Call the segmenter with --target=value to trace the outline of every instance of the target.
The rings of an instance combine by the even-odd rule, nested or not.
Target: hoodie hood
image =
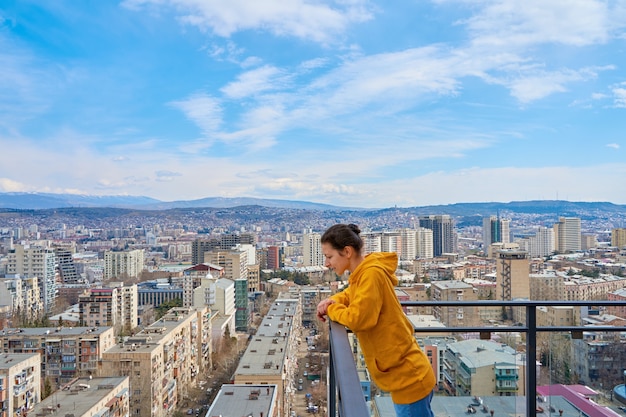
[[[398,284],[399,281],[395,274],[398,263],[398,258],[396,252],[377,252],[366,255],[364,260],[350,276],[358,276],[357,272],[361,269],[367,269],[365,268],[375,267],[383,270],[394,287]]]

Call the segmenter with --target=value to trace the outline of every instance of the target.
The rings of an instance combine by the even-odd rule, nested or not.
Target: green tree
[[[167,301],[161,304],[155,309],[156,311],[156,315],[155,320],[159,320],[162,317],[171,309],[177,307],[182,307],[182,298],[176,298],[169,301]]]
[[[52,385],[50,381],[49,377],[46,377],[44,381],[44,385],[42,394],[42,400],[50,396],[53,391]]]

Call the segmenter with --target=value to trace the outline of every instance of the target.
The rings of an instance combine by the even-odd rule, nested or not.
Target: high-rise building
[[[76,284],[80,282],[80,277],[77,271],[76,265],[75,265],[72,252],[68,249],[64,248],[56,248],[55,251],[60,279],[65,284]]]
[[[421,227],[418,227],[416,231],[417,250],[416,257],[422,259],[428,259],[433,258],[434,254],[433,245],[433,230]]]
[[[223,277],[231,280],[244,279],[248,279],[248,269],[247,252],[235,249],[231,250],[214,250],[205,252],[203,262],[223,267]]]
[[[25,353],[30,352],[37,353],[38,358],[41,362],[41,381],[49,378],[53,386],[66,383],[79,376],[89,374],[98,375],[103,367],[101,361],[103,352],[115,345],[116,341],[113,327],[54,327],[22,328],[18,329],[6,328],[0,334],[0,345],[5,346],[5,353]]]
[[[528,252],[529,257],[534,258],[545,257],[553,254],[555,250],[554,229],[545,227],[539,227],[536,232],[535,235],[515,241],[519,244],[519,248]]]
[[[612,229],[611,236],[611,245],[615,247],[622,248],[626,247],[626,228],[614,228],[616,229]]]
[[[267,266],[266,264],[267,269],[271,269],[275,270],[279,269],[284,265],[282,248],[278,246],[269,246],[267,249]]]
[[[404,228],[399,231],[401,244],[401,249],[398,253],[400,260],[412,260],[416,258],[417,254],[417,241],[416,230],[411,228]]]
[[[402,240],[399,232],[385,232],[381,233],[381,252],[393,252],[397,253],[400,258],[402,250]]]
[[[440,256],[445,253],[456,253],[456,236],[453,221],[449,215],[428,215],[428,216],[419,216],[419,226],[433,231],[433,256]]]
[[[324,257],[321,246],[321,235],[318,233],[309,233],[303,233],[303,266],[324,266]]]
[[[529,261],[527,256],[527,252],[519,250],[500,250],[497,254],[496,285],[496,300],[508,301],[518,299],[530,299],[530,278]],[[514,314],[518,313],[509,309],[507,318],[512,319]]]
[[[248,285],[246,279],[238,279],[234,280],[235,298],[235,306],[236,310],[235,315],[235,327],[237,331],[247,332],[251,317],[250,315],[248,297]]]
[[[364,246],[363,247],[364,254],[367,254],[375,252],[382,252],[382,242],[381,233],[365,232],[360,234],[363,241]]]
[[[129,379],[131,410],[127,415],[142,417],[164,417],[171,416],[177,408],[181,407],[184,399],[189,397],[193,387],[197,385],[201,375],[206,375],[211,359],[211,314],[207,308],[173,308],[159,320],[103,352],[101,361],[97,362],[102,376],[128,375]]]
[[[8,256],[7,275],[18,275],[26,277],[36,277],[38,281],[40,295],[44,311],[49,314],[54,306],[57,292],[55,267],[56,263],[56,257],[53,249],[39,246],[21,245],[17,244],[13,249],[9,250]]]
[[[134,284],[125,286],[122,282],[110,283],[106,288],[92,288],[88,290],[83,294],[79,296],[79,319],[82,326],[110,326],[115,327],[119,330],[132,331],[138,324],[138,319],[137,312],[138,304],[137,285]]]
[[[210,239],[198,239],[192,242],[192,264],[196,265],[204,262],[204,253],[221,247],[221,243],[219,239],[214,238]]]
[[[138,278],[144,268],[144,251],[139,249],[127,251],[106,251],[104,254],[105,267],[104,272],[104,278],[107,279],[122,277],[126,276],[132,278]]]
[[[555,237],[556,251],[560,253],[568,253],[580,251],[582,247],[581,240],[581,219],[573,217],[561,217],[557,223],[553,225]]]
[[[502,219],[498,216],[483,217],[483,247],[486,248],[493,243],[510,243],[510,232],[509,227],[510,223],[510,219]]]

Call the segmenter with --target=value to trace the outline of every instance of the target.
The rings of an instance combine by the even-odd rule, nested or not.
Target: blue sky
[[[391,0],[128,0],[124,1],[4,0],[0,3],[0,192],[40,192],[147,196],[170,202],[215,196],[293,199],[355,207],[402,207],[468,202],[558,199],[626,203],[626,1],[560,0]]]

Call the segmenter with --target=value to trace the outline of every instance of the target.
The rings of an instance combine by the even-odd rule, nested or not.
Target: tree
[[[53,391],[52,385],[50,381],[49,377],[46,377],[44,381],[44,385],[42,394],[42,400],[50,396]]]
[[[161,304],[157,307],[156,308],[156,320],[158,320],[162,317],[172,308],[178,307],[182,307],[182,299],[180,298],[176,298],[169,301],[167,301]]]

